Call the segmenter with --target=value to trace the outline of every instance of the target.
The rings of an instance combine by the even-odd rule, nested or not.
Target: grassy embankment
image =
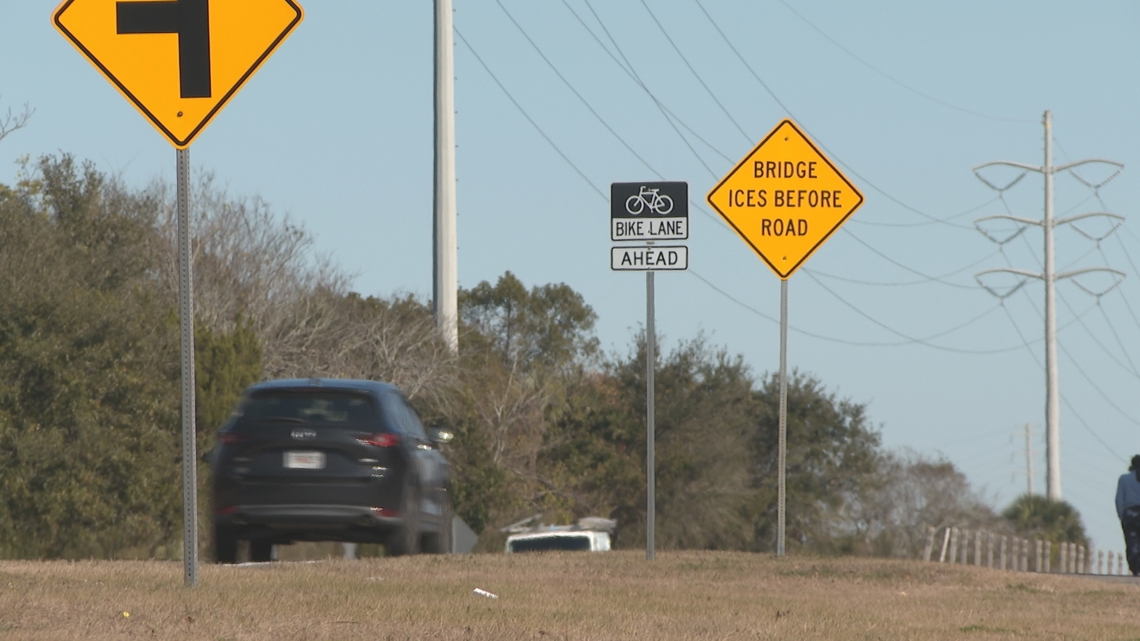
[[[1077,640],[1140,639],[1140,586],[1076,577],[1027,574],[909,561],[810,558],[710,552],[659,553],[655,562],[646,562],[643,551],[605,554],[485,555],[267,564],[232,567],[202,565],[198,589],[185,589],[178,562],[0,562],[0,639],[91,640],[127,638],[221,640],[356,639],[556,640],[829,639],[986,640],[990,639]],[[475,587],[497,594],[497,600],[472,593]]]

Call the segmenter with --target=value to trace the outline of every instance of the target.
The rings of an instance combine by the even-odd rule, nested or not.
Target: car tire
[[[225,527],[215,526],[214,531],[214,538],[213,542],[215,562],[219,564],[235,564],[237,561],[237,540],[231,529]]]
[[[441,513],[439,526],[440,528],[438,532],[432,532],[424,534],[423,552],[430,554],[450,554],[452,550],[451,534],[452,510],[449,502],[445,501],[441,507]]]
[[[251,562],[268,562],[272,561],[273,544],[272,541],[261,539],[259,540],[250,540],[250,558]]]
[[[398,556],[413,555],[419,552],[420,535],[419,522],[419,503],[417,489],[413,483],[409,481],[404,484],[401,502],[402,523],[389,534],[385,544],[387,556]]]

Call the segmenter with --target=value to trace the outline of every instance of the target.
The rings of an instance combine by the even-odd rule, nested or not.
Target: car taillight
[[[220,442],[224,444],[236,444],[245,441],[248,437],[244,435],[229,433],[221,433],[219,437]]]
[[[230,515],[235,513],[237,508],[234,506],[226,506],[218,510],[218,515]]]
[[[390,433],[381,433],[358,438],[361,443],[383,448],[394,447],[399,443],[399,435]]]
[[[388,517],[390,518],[399,516],[397,511],[382,507],[370,507],[371,511],[378,516],[383,517]]]

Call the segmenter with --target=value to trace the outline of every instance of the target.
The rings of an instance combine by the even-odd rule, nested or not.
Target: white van
[[[510,553],[554,551],[585,551],[598,552],[610,550],[610,537],[608,532],[581,530],[548,530],[525,533],[514,534],[507,537],[505,552]]]
[[[560,551],[580,551],[601,552],[610,551],[611,547],[610,533],[616,525],[616,521],[595,517],[587,517],[579,520],[577,525],[550,526],[540,525],[527,525],[538,523],[542,515],[536,515],[525,520],[503,529],[502,531],[511,533],[506,540],[505,552],[509,554],[525,552]]]

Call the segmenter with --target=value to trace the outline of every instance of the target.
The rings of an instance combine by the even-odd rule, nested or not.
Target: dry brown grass
[[[1024,574],[911,561],[791,558],[737,553],[659,553],[654,563],[645,560],[643,551],[604,554],[486,555],[266,564],[234,567],[202,566],[198,589],[183,588],[180,562],[0,562],[0,639],[200,639],[204,640],[367,639],[547,640],[689,639],[1035,639],[1095,640],[1140,638],[1137,586],[1085,578]],[[472,594],[475,587],[498,594],[498,600]]]

